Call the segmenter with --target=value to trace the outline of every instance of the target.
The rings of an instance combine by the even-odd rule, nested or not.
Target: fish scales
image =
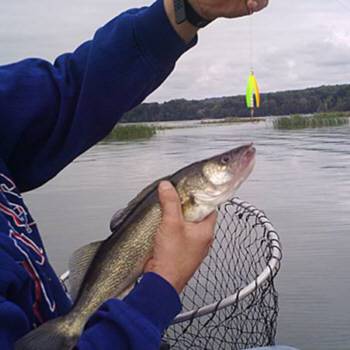
[[[113,217],[111,224],[112,234],[103,242],[94,242],[77,250],[72,261],[76,264],[77,275],[72,272],[72,281],[77,285],[71,291],[76,298],[72,309],[68,314],[47,322],[31,332],[15,343],[15,350],[69,350],[73,349],[89,317],[108,299],[121,296],[137,279],[142,273],[145,264],[152,255],[155,235],[161,221],[161,211],[158,199],[157,188],[160,181],[166,179],[172,182],[179,195],[185,220],[192,222],[199,222],[216,209],[219,205],[232,198],[235,191],[249,175],[253,168],[255,159],[255,150],[252,144],[236,148],[224,153],[192,164],[178,171],[170,176],[156,181],[147,187],[122,211]]]
[[[94,270],[88,272],[93,278],[87,278],[85,283],[92,287],[83,290],[81,295],[73,309],[78,315],[79,320],[84,315],[90,315],[106,300],[112,297],[117,297],[134,282],[141,273],[146,262],[151,256],[153,245],[155,235],[161,219],[161,213],[159,205],[155,204],[148,209],[142,217],[135,223],[127,228],[125,233],[122,233],[120,239],[115,242],[115,247],[110,247],[104,259],[102,264],[92,264]],[[80,320],[79,323],[85,323]]]

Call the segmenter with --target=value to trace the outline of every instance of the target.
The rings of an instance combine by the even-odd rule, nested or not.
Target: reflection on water
[[[87,242],[106,237],[110,218],[117,209],[125,206],[132,197],[148,183],[189,163],[251,141],[255,143],[258,152],[256,169],[237,194],[242,198],[249,201],[266,212],[281,236],[284,249],[284,257],[277,281],[280,297],[280,312],[278,332],[278,341],[309,350],[350,349],[350,304],[349,300],[350,284],[350,127],[345,127],[292,131],[277,131],[262,123],[252,125],[232,125],[187,129],[165,130],[148,142],[100,144],[81,157],[47,185],[27,195],[27,201],[41,229],[51,261],[59,273],[66,269],[68,258],[74,249]]]

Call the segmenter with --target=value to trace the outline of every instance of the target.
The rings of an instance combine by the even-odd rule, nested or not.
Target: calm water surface
[[[81,245],[107,236],[109,219],[116,210],[123,207],[137,192],[154,179],[166,175],[191,162],[254,140],[258,152],[256,169],[237,194],[265,211],[281,236],[284,249],[282,268],[277,279],[277,286],[280,293],[280,311],[278,331],[278,341],[307,350],[350,350],[350,133],[350,127],[313,129],[292,132],[276,131],[264,123],[252,125],[236,125],[167,130],[160,133],[148,142],[99,144],[82,156],[48,184],[25,197],[40,227],[51,261],[59,274],[67,268],[67,261],[72,252]]]

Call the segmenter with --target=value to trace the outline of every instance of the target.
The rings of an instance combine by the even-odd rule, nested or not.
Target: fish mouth
[[[239,147],[237,154],[236,155],[236,162],[232,163],[231,170],[234,175],[233,181],[233,187],[238,188],[242,182],[244,182],[253,170],[255,164],[255,160],[256,150],[252,143]]]
[[[240,157],[240,164],[242,168],[245,168],[250,166],[255,160],[256,149],[255,148],[252,143],[249,144],[244,146],[242,146],[242,149]]]
[[[241,184],[245,181],[252,171],[254,167],[255,163],[255,158],[256,150],[252,143],[242,146],[231,151],[231,163],[228,170],[231,174],[231,179],[221,186],[221,194],[216,197],[215,200],[216,205],[218,205],[232,198],[233,198],[234,194]]]

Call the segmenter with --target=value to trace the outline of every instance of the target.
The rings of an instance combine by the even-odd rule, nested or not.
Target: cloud
[[[163,85],[149,97],[147,101],[162,101],[177,98],[198,99],[208,97],[244,94],[247,77],[252,63],[259,82],[262,92],[294,89],[327,84],[348,83],[350,79],[350,32],[349,9],[344,1],[335,0],[325,1],[312,0],[306,1],[271,0],[269,8],[252,17],[232,20],[221,19],[200,32],[198,45],[183,56],[178,62],[175,70]],[[49,0],[13,0],[0,2],[0,65],[30,56],[41,57],[52,60],[62,52],[71,51],[83,41],[90,38],[95,30],[117,14],[131,7],[141,7],[151,2],[142,0],[62,0],[56,3]],[[250,31],[253,32],[252,40],[253,54],[250,54]]]

